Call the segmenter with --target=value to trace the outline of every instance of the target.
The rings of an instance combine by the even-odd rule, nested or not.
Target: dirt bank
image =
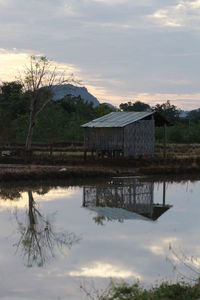
[[[92,160],[85,162],[69,161],[62,165],[41,165],[31,164],[27,165],[21,164],[0,164],[0,181],[20,180],[51,179],[96,177],[117,176],[125,176],[148,175],[166,175],[175,174],[179,175],[186,174],[200,174],[200,158],[194,158],[186,157],[180,159],[174,158],[165,160],[152,158],[146,159],[124,160],[126,159],[106,160]]]

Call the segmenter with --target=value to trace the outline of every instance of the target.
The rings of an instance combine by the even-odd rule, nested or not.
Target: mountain
[[[105,102],[101,104],[107,105],[109,108],[116,110],[118,108],[110,103],[106,102]]]
[[[100,104],[97,98],[92,95],[92,94],[88,92],[87,88],[75,86],[71,84],[65,84],[57,87],[55,86],[52,87],[53,95],[53,100],[59,100],[63,98],[67,95],[71,95],[76,97],[80,96],[85,102],[87,101],[93,103],[94,108]]]
[[[179,117],[183,119],[187,117],[189,112],[188,111],[180,110]]]

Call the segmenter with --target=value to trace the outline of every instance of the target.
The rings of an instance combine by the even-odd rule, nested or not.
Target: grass
[[[200,157],[200,144],[167,144],[167,157],[171,158],[176,157]],[[156,144],[155,149],[155,156],[163,156],[163,145],[161,144]]]
[[[200,144],[167,144],[167,158],[170,159],[200,159]],[[76,147],[72,148],[72,147],[65,150],[67,151],[61,151],[60,153],[58,148],[57,151],[53,151],[50,156],[49,151],[43,152],[38,151],[34,151],[34,155],[35,159],[44,159],[48,157],[49,159],[53,158],[63,160],[73,159],[82,161],[84,156],[83,148],[79,147],[79,148]],[[155,147],[155,153],[154,158],[157,159],[162,159],[163,157],[163,145],[161,144],[156,144]],[[91,152],[88,152],[87,155],[88,159],[99,160],[97,157],[92,158],[91,156]]]

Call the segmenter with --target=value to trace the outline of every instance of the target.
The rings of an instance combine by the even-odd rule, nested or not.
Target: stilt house
[[[82,125],[84,129],[84,144],[85,158],[88,151],[104,154],[105,153],[110,156],[114,155],[121,154],[125,157],[133,157],[143,155],[154,155],[155,139],[155,126],[164,126],[165,130],[164,129],[165,145],[166,143],[166,126],[170,125],[168,121],[159,114],[155,112],[113,112]]]

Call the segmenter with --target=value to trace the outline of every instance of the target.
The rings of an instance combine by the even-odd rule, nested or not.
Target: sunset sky
[[[27,63],[30,54],[45,55],[61,66],[67,68],[81,79],[90,92],[102,102],[108,102],[118,105],[122,102],[139,100],[153,104],[169,100],[179,107],[187,110],[200,107],[200,0],[142,0],[136,1],[130,0],[19,0],[0,0],[0,81],[13,80],[20,69]]]

